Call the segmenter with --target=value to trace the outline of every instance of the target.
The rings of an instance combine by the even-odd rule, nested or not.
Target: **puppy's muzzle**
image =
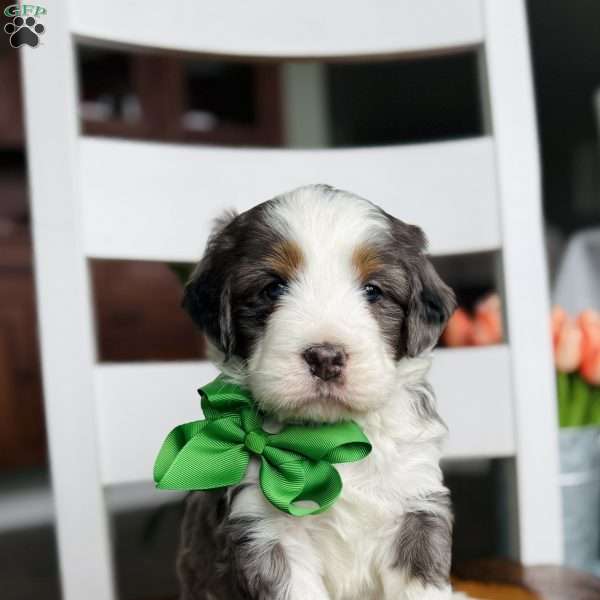
[[[303,353],[303,357],[309,367],[311,374],[324,381],[339,379],[343,372],[347,359],[347,355],[342,346],[328,343],[323,343],[308,347]]]

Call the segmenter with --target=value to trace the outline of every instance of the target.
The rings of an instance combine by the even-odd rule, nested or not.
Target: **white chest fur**
[[[377,427],[366,423],[362,427],[374,446],[370,456],[361,462],[337,466],[345,483],[341,498],[331,510],[314,518],[307,518],[303,524],[323,567],[323,576],[332,600],[356,598],[382,598],[380,575],[392,566],[397,559],[397,538],[403,514],[414,506],[416,499],[444,489],[439,468],[440,438],[444,430],[438,422],[430,424],[429,431],[421,431],[418,440],[412,433],[413,428],[407,420],[398,428],[390,427],[392,415],[388,414],[387,426]],[[397,417],[404,411],[390,407]]]
[[[397,550],[396,542],[403,515],[429,494],[444,491],[439,463],[445,428],[436,418],[425,419],[415,413],[411,387],[421,382],[425,370],[419,369],[418,378],[412,378],[408,387],[404,378],[395,395],[379,410],[358,421],[373,446],[371,454],[360,462],[337,465],[344,485],[341,497],[329,511],[320,515],[298,518],[280,513],[267,504],[258,487],[250,488],[237,499],[232,512],[237,515],[253,515],[261,518],[260,535],[281,542],[302,572],[296,575],[295,588],[304,587],[306,593],[316,593],[309,587],[316,578],[323,582],[330,600],[383,599],[381,575],[395,563]],[[247,480],[256,481],[258,470],[256,465],[249,471]]]

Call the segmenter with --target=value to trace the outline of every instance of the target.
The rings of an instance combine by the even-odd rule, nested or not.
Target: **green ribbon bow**
[[[266,498],[278,509],[295,516],[318,514],[328,509],[338,498],[342,489],[341,477],[332,464],[359,461],[370,453],[371,445],[356,423],[352,421],[317,425],[287,425],[280,433],[272,434],[262,430],[262,417],[255,406],[249,392],[219,376],[199,391],[205,420],[182,424],[171,431],[161,447],[154,466],[154,479],[158,488],[181,490],[206,490],[238,484],[243,480],[252,454],[260,458],[260,486]],[[300,501],[312,501],[317,507],[296,504]]]

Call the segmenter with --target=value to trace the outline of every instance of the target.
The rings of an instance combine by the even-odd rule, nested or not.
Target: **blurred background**
[[[359,63],[240,62],[203,59],[174,54],[132,53],[80,46],[79,50],[80,116],[83,130],[91,135],[195,144],[306,148],[398,144],[476,136],[485,132],[485,115],[480,114],[479,58],[473,51],[411,60]],[[60,598],[44,425],[44,412],[38,352],[21,89],[19,52],[9,46],[7,35],[0,35],[0,557],[2,599]],[[528,9],[543,177],[543,201],[549,267],[554,288],[566,248],[600,222],[600,3],[593,1],[528,0]],[[100,358],[105,362],[202,358],[205,345],[179,307],[182,278],[190,266],[148,262],[93,260],[92,270]],[[121,598],[165,598],[173,595],[175,584],[173,561],[181,503],[142,507],[114,491],[111,500]],[[503,555],[501,469],[493,460],[446,466],[457,509],[455,560]],[[439,271],[456,290],[461,305],[470,312],[478,300],[495,291],[495,253],[437,258]],[[600,254],[600,248],[585,246],[587,252]]]

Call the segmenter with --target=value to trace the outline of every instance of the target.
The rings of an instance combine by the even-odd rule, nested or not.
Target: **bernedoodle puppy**
[[[452,290],[442,282],[425,254],[427,240],[419,227],[398,220],[363,198],[325,185],[311,185],[284,194],[237,215],[231,214],[217,223],[203,256],[185,289],[184,307],[207,337],[211,358],[226,377],[250,390],[258,407],[276,424],[356,422],[372,445],[372,452],[361,461],[337,465],[344,487],[337,502],[322,514],[298,517],[279,511],[266,500],[257,483],[258,467],[253,461],[241,484],[208,492],[193,492],[188,496],[178,564],[183,600],[441,600],[453,597],[449,582],[452,524],[451,502],[438,464],[446,427],[436,411],[435,395],[426,380],[431,351],[456,304]]]

